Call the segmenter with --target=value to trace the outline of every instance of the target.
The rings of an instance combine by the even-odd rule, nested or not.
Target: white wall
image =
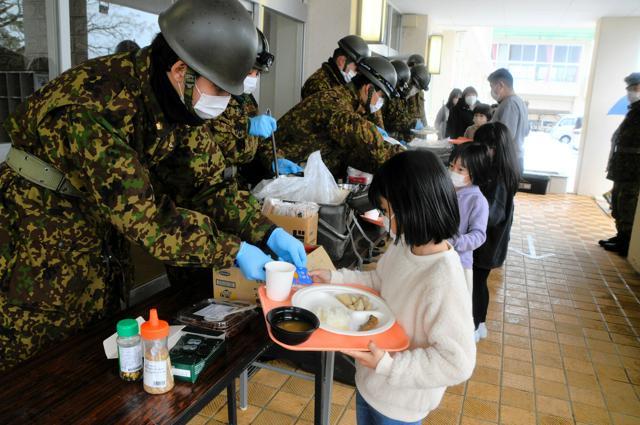
[[[356,15],[352,11],[356,1],[342,0],[308,0],[308,20],[305,27],[305,53],[303,69],[303,80],[305,80],[314,72],[332,55],[334,50],[338,47],[337,43],[340,38],[355,32],[355,23],[351,17]]]
[[[583,130],[583,139],[578,177],[577,193],[597,197],[611,188],[611,182],[605,179],[605,170],[610,148],[610,137],[622,120],[623,116],[608,116],[607,113],[610,108],[621,96],[625,95],[625,84],[623,80],[629,73],[640,70],[640,16],[631,18],[600,18],[597,26],[591,74],[588,89]]]

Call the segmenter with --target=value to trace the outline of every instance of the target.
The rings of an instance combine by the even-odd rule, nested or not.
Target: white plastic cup
[[[273,261],[265,264],[266,276],[266,292],[269,299],[276,301],[283,301],[288,298],[291,290],[295,269],[295,265],[281,261]]]
[[[373,209],[364,213],[364,216],[372,220],[376,220],[378,219],[380,214],[378,210],[377,209]]]

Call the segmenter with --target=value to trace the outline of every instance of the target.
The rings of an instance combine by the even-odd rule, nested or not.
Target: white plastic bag
[[[315,202],[321,204],[338,204],[343,202],[348,192],[339,188],[331,173],[322,161],[320,151],[315,151],[309,157],[304,172],[304,177],[295,177],[281,176],[267,184],[263,186],[257,187],[253,194],[257,199],[273,198],[291,201],[300,201]]]

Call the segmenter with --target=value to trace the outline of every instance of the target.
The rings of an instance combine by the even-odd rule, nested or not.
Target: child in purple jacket
[[[450,241],[460,257],[468,287],[470,296],[473,292],[473,251],[484,243],[486,239],[486,231],[489,211],[488,202],[480,190],[479,185],[484,183],[489,173],[490,155],[487,146],[474,143],[468,143],[461,146],[454,154],[449,167],[450,176],[455,187],[459,206],[460,220],[459,232]],[[478,341],[481,332],[479,328],[476,332],[476,341]]]

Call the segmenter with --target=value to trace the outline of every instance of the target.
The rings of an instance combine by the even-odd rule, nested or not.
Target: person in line
[[[264,276],[264,264],[272,259],[262,251],[268,248],[284,258],[303,265],[307,261],[302,244],[262,215],[255,199],[238,192],[207,196],[214,205],[209,215],[177,206],[167,194],[157,190],[152,169],[191,136],[193,127],[219,115],[226,108],[231,94],[242,94],[244,78],[254,63],[258,43],[256,30],[248,13],[237,0],[179,0],[159,15],[160,32],[149,46],[134,52],[99,57],[81,64],[57,77],[24,102],[4,124],[13,144],[0,169],[0,369],[8,369],[52,343],[118,310],[123,287],[131,283],[133,274],[128,253],[129,242],[137,244],[158,260],[178,266],[229,267],[237,262],[247,277],[254,279]],[[185,170],[173,169],[178,177]]]
[[[520,170],[516,150],[509,131],[505,125],[498,122],[485,124],[477,130],[474,139],[475,143],[486,145],[489,149],[492,158],[488,180],[479,186],[488,203],[489,209],[485,243],[475,250],[473,254],[473,308],[474,324],[481,338],[487,338],[486,318],[489,301],[489,294],[487,282],[491,269],[501,267],[506,258],[514,212],[514,198],[517,190],[520,177]]]
[[[473,124],[474,111],[473,111],[477,103],[478,95],[476,89],[470,86],[464,89],[460,101],[452,108],[447,122],[446,137],[453,139],[462,138],[467,128]]]
[[[458,102],[462,96],[462,92],[459,88],[454,88],[450,93],[447,102],[441,107],[436,116],[434,125],[437,131],[438,137],[440,141],[446,138],[446,132],[447,124],[451,111],[455,106]]]
[[[466,130],[463,137],[469,139],[473,139],[477,129],[491,120],[491,108],[489,104],[478,103],[474,109],[473,121],[473,125],[469,126]]]
[[[449,240],[452,245],[459,254],[465,274],[469,295],[473,296],[473,251],[482,245],[486,239],[486,233],[489,210],[488,203],[478,186],[487,184],[491,159],[487,146],[476,143],[462,144],[449,166],[450,175],[456,191],[460,213],[460,224],[458,234]],[[476,343],[480,338],[479,332],[476,331]]]
[[[349,84],[318,93],[304,99],[285,114],[279,121],[275,135],[284,158],[299,163],[306,160],[312,152],[320,150],[323,161],[336,179],[345,179],[348,165],[366,172],[373,172],[389,158],[402,148],[384,141],[382,131],[369,121],[366,116],[380,109],[385,99],[394,96],[397,79],[395,69],[387,59],[380,57],[363,58],[359,63],[359,73]],[[267,159],[266,164],[272,163]]]
[[[514,92],[514,82],[512,74],[506,68],[500,68],[489,75],[488,80],[490,84],[491,92],[491,97],[499,104],[492,116],[491,122],[499,122],[505,125],[510,132],[511,137],[516,146],[518,159],[520,164],[520,174],[524,169],[524,139],[529,134],[530,128],[528,116],[528,108],[524,101]]]
[[[401,352],[389,353],[370,342],[368,351],[344,351],[356,360],[356,414],[358,424],[419,424],[440,402],[447,387],[463,382],[471,376],[475,365],[476,349],[473,338],[471,302],[459,256],[447,240],[458,232],[459,215],[455,191],[446,169],[436,155],[428,151],[408,151],[395,156],[385,163],[375,174],[369,190],[369,199],[382,212],[386,227],[393,241],[378,263],[376,269],[364,272],[341,269],[337,271],[313,270],[308,274],[318,283],[336,283],[359,282],[379,292],[410,339],[410,348]]]
[[[120,42],[116,45],[114,53],[137,52],[140,48],[140,47],[135,41],[126,39]]]
[[[415,127],[417,121],[411,109],[408,99],[409,92],[412,86],[410,83],[411,76],[411,72],[407,64],[400,60],[394,60],[390,62],[393,65],[397,75],[397,79],[396,90],[399,95],[398,97],[392,97],[385,102],[382,109],[383,120],[385,125],[385,129],[393,138],[403,141],[411,141],[411,129]]]
[[[625,78],[627,97],[629,101],[629,109],[624,119],[612,137],[612,145],[607,168],[607,179],[613,181],[613,187],[611,193],[611,201],[612,215],[615,221],[617,234],[611,238],[598,242],[605,250],[615,252],[622,256],[626,257],[628,253],[640,186],[640,72],[635,72]]]
[[[417,121],[413,129],[420,130],[426,127],[427,123],[425,105],[425,92],[429,90],[429,87],[431,76],[424,64],[415,64],[410,67],[411,75],[409,92],[406,96],[410,108],[411,116]]]
[[[338,40],[338,48],[334,50],[333,55],[316,70],[305,82],[301,90],[301,97],[304,99],[316,93],[329,90],[337,86],[348,84],[357,75],[357,64],[361,59],[372,56],[370,50],[366,42],[360,37],[356,35],[349,35]]]

